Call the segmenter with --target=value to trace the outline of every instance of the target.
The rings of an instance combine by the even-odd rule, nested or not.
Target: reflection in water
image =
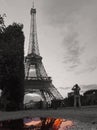
[[[15,128],[8,128],[9,123],[8,125],[8,123],[11,121],[6,121],[7,123],[7,127],[3,126],[2,121],[0,124],[0,130],[69,130],[69,128],[72,128],[74,124],[72,121],[59,118],[55,119],[57,118],[27,118],[29,117],[23,119],[24,123],[24,125],[23,129]]]
[[[23,124],[25,124],[25,128],[31,128],[32,126],[37,128],[34,130],[67,130],[68,127],[68,129],[71,128],[73,126],[73,122],[72,121],[59,118],[55,119],[56,118],[35,118],[37,119],[33,119],[27,122],[27,118],[26,121],[24,118],[25,123]]]

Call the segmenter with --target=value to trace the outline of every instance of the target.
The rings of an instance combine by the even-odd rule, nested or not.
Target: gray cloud
[[[41,6],[44,15],[45,15],[46,18],[48,23],[53,26],[57,26],[57,27],[61,25],[63,26],[65,20],[66,22],[69,15],[70,16],[71,14],[71,17],[73,13],[78,13],[82,8],[88,4],[92,5],[90,4],[95,3],[96,5],[97,1],[93,0],[92,1],[90,0],[42,0],[42,8]]]
[[[87,85],[81,85],[82,89],[97,89],[97,84],[89,84]]]
[[[97,56],[94,57],[87,62],[87,67],[86,71],[90,72],[89,71],[91,72],[96,70],[97,68]]]
[[[63,42],[64,46],[64,52],[65,52],[64,56],[65,54],[64,59],[64,63],[66,67],[67,65],[67,70],[73,70],[81,64],[80,59],[80,57],[83,52],[84,48],[80,46],[80,43],[78,39],[78,33],[73,31],[72,29],[68,30],[71,32],[65,37]]]
[[[64,48],[64,64],[65,68],[69,71],[76,70],[78,67],[82,65],[81,58],[82,53],[84,53],[85,49],[86,48],[82,46],[88,41],[87,39],[89,39],[88,36],[93,37],[92,31],[93,33],[95,29],[89,26],[94,24],[92,22],[96,20],[90,20],[96,18],[95,12],[96,12],[97,1],[95,0],[57,0],[42,0],[42,6],[43,14],[45,15],[46,23],[44,24],[49,24],[51,27],[60,29],[61,31],[62,29],[62,33]],[[86,67],[86,71],[92,71],[96,69],[96,66],[92,64]],[[90,31],[86,31],[84,34],[85,29],[88,30],[92,30]],[[66,34],[65,30],[67,27],[67,34]],[[86,34],[86,36],[82,36],[85,34]],[[86,20],[85,22],[84,24],[84,20]],[[81,45],[81,41],[82,43],[83,45]],[[88,64],[90,64],[89,62]],[[91,22],[88,22],[89,21]],[[90,32],[92,33],[89,33]],[[60,35],[59,36],[60,38]]]
[[[49,19],[48,21],[51,26],[59,28],[62,30],[63,30],[63,35],[62,33],[64,48],[64,61],[63,59],[65,67],[68,71],[69,71],[73,70],[79,66],[81,64],[80,59],[80,55],[82,54],[83,50],[83,49],[80,45],[78,37],[79,37],[78,30],[77,32],[76,25],[78,24],[79,20],[79,15],[78,11],[79,11],[81,7],[85,2],[81,2],[80,0],[73,0],[75,1],[67,0],[69,1],[65,0],[66,1],[62,0],[61,1],[57,0],[56,1],[56,3],[55,0],[50,3],[47,4],[51,4],[49,10],[48,9],[46,10],[48,15]],[[65,32],[66,30],[67,28],[67,32]]]
[[[69,87],[59,87],[59,89],[63,90],[67,90],[71,88]]]
[[[93,57],[87,61],[86,60],[86,65],[85,63],[84,68],[77,72],[77,73],[81,74],[82,73],[94,72],[93,71],[97,70],[97,56],[95,56]]]

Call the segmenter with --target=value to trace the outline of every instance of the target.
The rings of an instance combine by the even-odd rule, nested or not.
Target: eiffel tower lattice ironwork
[[[43,65],[42,61],[42,57],[40,56],[38,42],[37,37],[36,20],[36,10],[33,5],[30,12],[31,16],[30,32],[29,43],[28,53],[27,56],[25,58],[25,91],[28,92],[33,92],[31,93],[35,92],[38,93],[42,96],[45,101],[51,100],[54,99],[63,99],[61,95],[58,91],[54,86],[52,83],[51,77],[48,77],[48,76]]]

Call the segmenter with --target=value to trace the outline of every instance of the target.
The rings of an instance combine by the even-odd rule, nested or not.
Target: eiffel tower
[[[53,99],[63,99],[63,98],[56,88],[54,86],[52,83],[51,77],[48,77],[48,76],[42,62],[42,57],[40,55],[38,44],[37,36],[36,21],[36,9],[34,7],[34,3],[33,6],[30,11],[31,17],[30,31],[29,44],[28,53],[26,57],[25,58],[25,89],[26,93],[36,93],[40,94],[43,99],[47,102],[52,100]]]

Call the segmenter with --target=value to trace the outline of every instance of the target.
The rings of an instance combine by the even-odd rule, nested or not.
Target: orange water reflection
[[[40,128],[40,130],[69,130],[72,126],[73,128],[74,124],[73,121],[69,120],[67,120],[59,118],[55,119],[57,118],[35,118],[33,119],[31,121],[31,118],[28,122],[24,122],[25,128],[30,128],[28,127],[35,126],[36,127],[36,130],[37,130],[37,128]]]

